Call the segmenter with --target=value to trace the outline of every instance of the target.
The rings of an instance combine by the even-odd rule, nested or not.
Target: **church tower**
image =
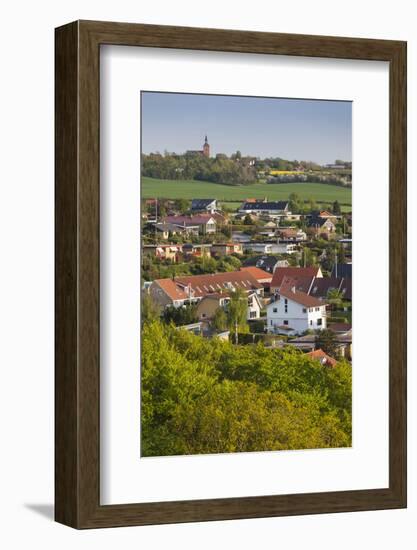
[[[207,134],[205,137],[205,141],[203,147],[203,155],[206,157],[210,157],[210,146],[207,139]]]

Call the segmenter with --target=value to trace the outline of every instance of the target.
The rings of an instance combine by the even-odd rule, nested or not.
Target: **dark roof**
[[[169,223],[155,223],[154,226],[157,230],[165,232],[165,231],[172,232],[180,232],[184,231],[184,228],[178,225],[173,224]]]
[[[192,199],[191,208],[193,210],[204,210],[212,203],[217,199]]]
[[[337,267],[337,276],[351,279],[352,277],[352,264],[338,264]],[[331,274],[332,276],[336,276],[336,266],[334,266]]]
[[[328,329],[336,333],[346,333],[352,329],[352,325],[348,323],[330,323],[331,319],[330,317],[328,320]]]
[[[329,222],[333,223],[331,219],[327,218],[315,217],[313,217],[309,219],[307,225],[309,227],[314,227],[318,226],[320,227],[324,225],[325,223]]]
[[[262,211],[262,210],[266,211],[273,210],[285,210],[288,206],[288,201],[266,202],[262,202],[246,202],[241,206],[240,210],[257,210]]]
[[[275,266],[279,263],[279,258],[275,256],[265,255],[259,256],[254,256],[244,261],[243,266],[246,267],[257,267],[269,272],[269,273],[273,273]]]
[[[316,277],[314,280],[309,293],[312,296],[319,298],[326,298],[329,291],[333,289],[341,290],[343,280],[342,278],[328,277],[324,277],[320,278]]]
[[[342,279],[344,280],[343,281],[340,289],[343,294],[343,297],[348,300],[352,300],[352,279],[347,277]]]

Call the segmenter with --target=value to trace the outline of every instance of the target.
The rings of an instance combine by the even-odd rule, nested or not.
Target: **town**
[[[256,156],[232,150],[237,138],[233,120],[228,124],[217,118],[222,130],[221,139],[229,138],[214,152],[206,134],[199,149],[188,148],[192,141],[184,134],[177,140],[168,137],[173,128],[164,123],[178,116],[168,107],[182,103],[184,116],[198,106],[198,114],[215,104],[224,109],[226,104],[239,108],[248,101],[256,101],[259,117],[276,116],[276,108],[284,118],[292,111],[294,123],[299,124],[298,105],[284,100],[263,104],[263,99],[227,98],[150,93],[152,109],[163,109],[151,119],[164,121],[160,128],[148,124],[145,134],[151,136],[153,143],[170,143],[184,152],[160,152],[148,143],[141,155],[141,217],[140,221],[141,283],[141,457],[194,454],[350,447],[352,443],[352,213],[351,203],[352,162],[338,158],[330,163],[329,151],[350,157],[349,144],[350,105],[338,104],[330,107],[344,113],[336,148],[326,144],[303,121],[303,134],[297,138],[291,153],[313,152],[317,140],[317,158],[327,162],[291,160],[275,156]],[[263,135],[247,141],[247,150],[274,151],[280,139],[270,135],[268,143]],[[316,117],[318,102],[306,103],[306,107]],[[319,107],[326,110],[328,102]]]
[[[351,212],[342,212],[336,200],[329,209],[306,209],[295,192],[285,201],[273,201],[248,198],[233,211],[223,209],[215,198],[185,200],[145,199],[142,205],[142,263],[143,299],[142,316],[152,315],[202,337],[227,340],[237,345],[248,345],[259,342],[270,348],[294,347],[326,365],[334,366],[340,357],[351,361],[352,327],[352,279]]]

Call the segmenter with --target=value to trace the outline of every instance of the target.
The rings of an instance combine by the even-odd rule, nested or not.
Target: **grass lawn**
[[[315,183],[301,183],[273,184],[259,183],[243,186],[235,186],[192,180],[165,180],[143,177],[141,184],[142,198],[167,198],[172,199],[183,198],[187,199],[196,198],[215,198],[220,201],[233,201],[237,203],[247,198],[256,198],[260,199],[266,197],[270,200],[278,200],[287,199],[292,192],[296,193],[304,200],[313,199],[318,202],[331,202],[338,200],[340,204],[351,205],[351,189],[330,185]]]

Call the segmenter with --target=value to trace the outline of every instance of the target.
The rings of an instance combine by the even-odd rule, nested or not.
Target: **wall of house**
[[[149,289],[149,293],[153,301],[160,306],[164,308],[169,305],[176,305],[173,302],[157,283],[153,282]],[[179,307],[177,304],[175,307]]]
[[[212,319],[215,313],[219,306],[219,302],[214,299],[206,298],[208,299],[203,299],[198,303],[197,310],[197,315],[200,320],[208,319]]]
[[[312,308],[308,308],[290,299],[281,296],[280,299],[268,305],[267,312],[267,327],[269,332],[276,332],[278,326],[284,326],[286,321],[288,321],[288,327],[293,329],[293,333],[301,333],[307,330],[313,330],[326,328],[325,306],[316,307]],[[285,300],[287,300],[287,313],[285,310]],[[317,324],[319,319],[322,319],[322,325]],[[277,311],[273,312],[275,308]]]
[[[260,306],[256,298],[255,297],[251,297],[250,299],[249,297],[248,304],[247,319],[258,319],[260,316],[260,310],[261,312]]]

